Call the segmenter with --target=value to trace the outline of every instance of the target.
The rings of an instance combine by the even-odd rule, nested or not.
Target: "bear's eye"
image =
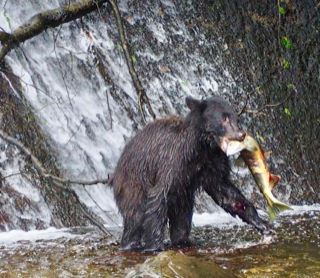
[[[222,120],[221,121],[224,126],[226,124],[229,123],[230,120],[229,115],[230,114],[224,113],[222,115]]]

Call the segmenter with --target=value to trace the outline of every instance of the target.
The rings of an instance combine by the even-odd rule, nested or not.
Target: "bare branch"
[[[0,129],[0,137],[7,142],[14,145],[21,151],[30,158],[38,173],[40,177],[47,179],[56,187],[60,188],[62,190],[66,191],[74,197],[79,206],[81,210],[88,219],[103,232],[108,235],[112,235],[102,224],[89,213],[84,205],[80,201],[77,195],[69,186],[69,184],[94,185],[92,184],[104,183],[104,184],[108,183],[108,179],[103,180],[87,181],[80,181],[82,180],[75,181],[63,179],[59,177],[49,174],[46,171],[43,167],[41,163],[31,152],[31,151],[20,142],[14,138],[8,135],[7,133]],[[7,178],[17,174],[12,174],[1,179]],[[17,173],[20,174],[22,173]]]
[[[26,172],[18,172],[16,173],[10,174],[6,176],[2,177],[0,177],[0,180],[4,180],[11,177],[19,175],[22,175]]]
[[[10,136],[5,132],[2,130],[0,130],[0,137],[7,142],[14,145],[21,151],[30,158],[33,164],[39,173],[40,174],[43,176],[47,175],[45,170],[42,166],[39,160],[33,155],[32,155],[31,151],[20,142],[14,138]]]
[[[52,178],[54,181],[62,183],[71,184],[88,185],[95,185],[100,183],[105,184],[109,184],[109,178],[107,179],[98,179],[90,181],[80,180],[75,180],[63,179],[53,175],[48,175],[47,173],[46,177]]]
[[[151,115],[154,120],[156,117],[148,98],[136,73],[130,53],[127,41],[125,34],[124,27],[121,18],[119,8],[118,10],[117,0],[110,0],[116,20],[119,35],[121,43],[125,56],[129,71],[135,88],[138,95],[138,97],[139,107],[144,124],[146,124],[145,115],[143,108],[143,103],[147,106],[149,114]]]
[[[33,17],[26,23],[17,28],[14,32],[10,34],[5,32],[0,32],[0,40],[2,44],[2,48],[0,52],[0,63],[7,53],[14,48],[25,41],[41,33],[49,28],[53,28],[81,17],[95,10],[109,0],[84,0],[82,1],[73,3],[64,7],[45,11],[38,14]]]
[[[56,182],[60,183],[69,184],[91,185],[95,185],[99,183],[106,184],[110,183],[109,182],[109,178],[105,179],[99,179],[91,181],[63,179],[54,175],[48,174],[44,168],[43,167],[41,163],[31,152],[31,151],[20,142],[14,138],[8,135],[7,133],[0,129],[0,138],[1,138],[7,142],[14,145],[21,151],[30,158],[38,173],[42,177],[51,179]]]
[[[101,223],[97,220],[87,211],[86,207],[82,204],[77,195],[74,191],[68,188],[67,188],[70,194],[74,197],[80,208],[82,212],[92,223],[100,229],[103,233],[113,236],[113,234],[104,227],[102,223]],[[62,184],[57,181],[53,181],[54,185],[61,188],[66,191],[66,187]]]
[[[112,131],[113,128],[113,122],[112,113],[109,100],[109,95],[107,91],[106,90],[107,104],[108,109],[110,120],[110,127]]]
[[[262,112],[264,110],[268,108],[273,108],[281,105],[288,100],[292,93],[292,91],[290,90],[287,96],[280,102],[272,104],[267,104],[263,106],[256,110],[246,109],[248,108],[246,108],[249,97],[248,95],[246,102],[246,103],[242,110],[238,114],[239,116],[244,113],[258,114]],[[297,91],[295,90],[297,89],[293,88],[294,91]]]
[[[245,111],[249,100],[251,95],[255,92],[252,92],[248,94],[247,93],[245,103],[243,108],[242,109],[238,114],[238,116],[242,115]]]

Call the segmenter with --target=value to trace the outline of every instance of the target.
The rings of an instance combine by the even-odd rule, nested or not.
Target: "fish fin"
[[[268,207],[269,217],[272,222],[280,212],[287,210],[292,210],[289,206],[279,201],[277,201],[272,203],[272,206],[269,205]]]
[[[275,186],[280,180],[281,178],[278,176],[270,173],[269,180],[269,187],[271,191],[272,191]]]

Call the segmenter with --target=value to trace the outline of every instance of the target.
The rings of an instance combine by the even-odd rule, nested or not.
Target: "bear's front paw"
[[[138,242],[131,242],[131,243],[124,245],[121,246],[121,251],[139,251],[143,249],[140,243]]]
[[[158,245],[148,245],[144,246],[143,250],[141,250],[145,253],[156,253],[160,252],[164,250],[164,245],[162,244]]]
[[[188,239],[183,239],[176,241],[172,242],[172,247],[178,248],[182,248],[191,247],[193,245],[191,241]]]
[[[254,221],[252,221],[252,225],[262,234],[263,234],[268,231],[271,230],[270,225],[269,223],[264,221],[260,218],[259,218]]]

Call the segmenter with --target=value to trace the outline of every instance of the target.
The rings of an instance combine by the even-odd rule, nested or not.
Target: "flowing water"
[[[221,211],[211,214],[194,215],[194,226],[191,237],[195,245],[191,248],[174,251],[183,253],[198,259],[215,262],[223,268],[230,270],[238,277],[320,277],[320,206],[311,206],[307,207],[294,207],[294,210],[283,214],[273,223],[276,236],[262,236],[239,219],[235,219]],[[117,240],[119,236],[119,228],[112,230],[116,238],[103,237],[95,229],[89,228],[58,229],[50,228],[41,232],[29,232],[13,231],[0,234],[0,277],[124,277],[151,256],[135,252],[120,252]],[[154,277],[144,273],[142,269],[135,277]],[[213,273],[206,277],[214,277]]]

